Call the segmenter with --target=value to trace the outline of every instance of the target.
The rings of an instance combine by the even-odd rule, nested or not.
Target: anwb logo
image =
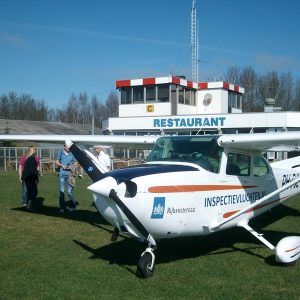
[[[152,212],[151,219],[159,219],[163,218],[164,214],[165,206],[165,197],[154,197],[153,208]]]

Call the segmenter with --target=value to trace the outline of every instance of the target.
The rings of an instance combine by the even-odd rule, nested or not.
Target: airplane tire
[[[137,264],[136,276],[140,278],[144,278],[145,279],[150,277],[153,275],[155,268],[155,264],[153,264],[153,268],[151,269],[150,269],[152,261],[152,256],[151,254],[146,252],[139,260]]]

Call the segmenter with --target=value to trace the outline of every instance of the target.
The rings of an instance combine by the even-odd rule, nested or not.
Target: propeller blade
[[[92,180],[93,182],[97,182],[105,177],[103,173],[101,172],[97,166],[85,152],[80,149],[77,145],[73,144],[70,140],[66,140],[65,143],[67,145],[71,152],[82,167],[87,174]]]
[[[118,196],[114,189],[112,189],[109,194],[109,196],[118,206],[126,216],[128,219],[134,226],[144,238],[144,239],[150,243],[155,247],[156,245],[156,243],[154,239],[144,226],[138,219],[131,211],[122,201]]]

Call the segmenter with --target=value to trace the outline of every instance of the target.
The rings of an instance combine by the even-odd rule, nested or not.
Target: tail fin
[[[92,180],[93,182],[97,182],[105,177],[103,173],[103,172],[100,171],[98,167],[89,156],[76,145],[71,142],[70,140],[66,140],[65,143],[67,145],[71,152],[82,167],[87,174]]]

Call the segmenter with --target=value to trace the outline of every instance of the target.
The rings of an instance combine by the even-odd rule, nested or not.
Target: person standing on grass
[[[94,146],[94,147],[96,154],[96,156],[98,160],[101,164],[107,171],[110,171],[111,169],[111,160],[108,154],[104,152],[103,147],[101,145],[98,145]]]
[[[27,195],[27,210],[32,211],[33,211],[33,205],[35,204],[38,191],[37,186],[39,178],[38,179],[39,171],[39,159],[35,154],[35,147],[31,146],[28,149],[27,157],[22,165],[21,179],[22,183],[24,182],[26,187]]]
[[[75,158],[67,146],[65,144],[63,150],[59,151],[57,155],[56,164],[59,168],[58,178],[59,180],[59,205],[60,209],[59,212],[62,213],[66,211],[65,192],[66,189],[67,191],[70,202],[70,208],[67,210],[70,212],[74,211],[76,208],[76,202],[74,196],[74,185],[70,184],[71,167],[73,164],[77,164],[77,162]]]
[[[26,160],[34,153],[35,154],[36,149],[35,148],[34,146],[29,146],[26,155],[22,155],[19,160],[18,175],[19,173],[19,180],[21,183],[21,191],[22,189],[21,196],[22,206],[23,208],[27,208],[28,204],[28,194],[26,186],[25,180],[22,179],[22,176]],[[40,165],[40,158],[36,155],[34,155],[34,156],[36,163],[37,167],[37,171],[39,171]]]

